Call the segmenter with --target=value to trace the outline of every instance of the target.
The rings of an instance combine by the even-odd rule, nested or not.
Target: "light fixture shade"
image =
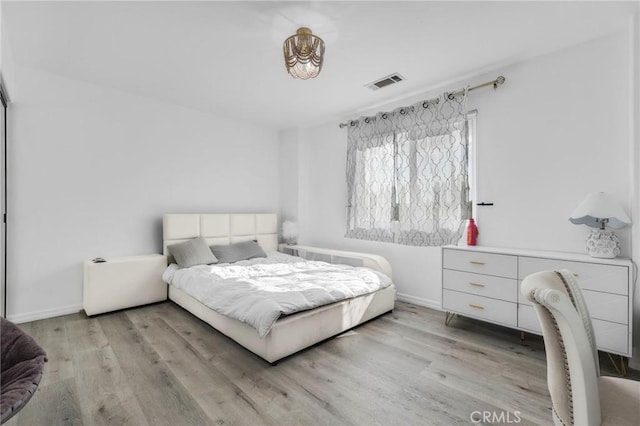
[[[609,194],[601,192],[589,193],[586,198],[581,202],[571,215],[569,219],[573,224],[584,224],[591,227],[604,229],[604,225],[616,229],[620,229],[631,224],[631,220],[624,211],[620,204]]]
[[[314,78],[319,74],[322,68],[325,46],[322,39],[312,34],[309,28],[302,27],[298,29],[296,34],[286,39],[283,46],[285,65],[289,74],[295,78],[305,79]]]
[[[298,232],[298,226],[296,222],[287,220],[283,222],[282,227],[282,236],[284,240],[287,244],[297,244]]]

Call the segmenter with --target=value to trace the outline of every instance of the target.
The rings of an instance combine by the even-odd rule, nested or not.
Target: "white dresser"
[[[533,307],[520,293],[520,283],[529,274],[544,270],[568,269],[575,274],[585,296],[592,320],[599,349],[611,353],[627,357],[632,356],[633,280],[633,266],[629,259],[599,259],[580,254],[498,248],[446,246],[442,251],[442,306],[445,311],[494,323],[541,335],[541,329]]]

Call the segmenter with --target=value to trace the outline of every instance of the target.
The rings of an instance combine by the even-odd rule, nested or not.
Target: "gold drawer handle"
[[[481,305],[475,304],[469,304],[470,307],[479,309],[483,309],[485,308]]]
[[[485,265],[485,262],[477,261],[471,260],[473,261],[469,261],[469,263],[477,265]]]
[[[577,273],[573,273],[574,278],[575,277],[578,277],[580,275]]]
[[[485,287],[485,285],[480,283],[473,282],[469,282],[470,285],[478,287]]]

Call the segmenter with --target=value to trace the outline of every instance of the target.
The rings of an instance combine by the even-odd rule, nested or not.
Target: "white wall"
[[[629,213],[631,205],[630,190],[631,181],[628,100],[630,96],[628,42],[626,34],[619,34],[504,69],[509,83],[496,94],[486,90],[471,98],[478,109],[478,162],[479,168],[478,199],[496,202],[494,208],[479,208],[478,219],[483,231],[479,242],[486,245],[569,251],[582,251],[589,227],[571,225],[566,219],[589,192],[602,191],[613,194]],[[618,233],[622,240],[622,256],[630,255],[629,229]]]
[[[7,25],[2,21],[6,18],[1,14],[2,8],[0,4],[0,74],[1,74],[5,84],[5,89],[7,89],[9,96],[13,97],[16,91],[15,68],[12,49],[8,35]]]
[[[611,192],[629,212],[633,202],[631,195],[632,164],[629,160],[633,144],[630,134],[629,40],[628,33],[619,33],[554,53],[472,77],[382,108],[386,110],[421,99],[427,99],[444,91],[494,79],[500,73],[508,80],[496,91],[485,89],[471,92],[468,109],[478,108],[477,130],[478,150],[478,201],[495,202],[495,207],[481,207],[477,217],[480,230],[479,244],[483,245],[577,252],[583,251],[588,228],[569,224],[567,217],[587,193],[594,191]],[[337,121],[301,133],[299,151],[300,163],[299,212],[302,243],[377,253],[386,256],[392,264],[399,293],[404,299],[428,306],[439,306],[441,301],[440,278],[440,248],[422,248],[346,239],[344,222],[346,198],[345,168],[346,154],[346,129],[339,129]],[[630,255],[630,230],[619,231],[625,257]]]
[[[280,192],[282,195],[282,201],[280,207],[279,215],[280,223],[288,220],[293,221],[297,221],[298,217],[298,168],[299,164],[298,155],[298,147],[299,133],[297,129],[285,130],[279,134],[280,146]]]
[[[20,92],[12,105],[11,116],[9,163],[9,187],[8,316],[18,322],[79,310],[82,302],[82,262],[97,256],[102,257],[161,252],[161,215],[167,212],[276,212],[279,205],[279,142],[276,132],[172,105],[24,68],[16,68]]]

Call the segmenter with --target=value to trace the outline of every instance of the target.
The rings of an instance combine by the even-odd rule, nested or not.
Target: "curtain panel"
[[[420,246],[437,246],[457,243],[463,234],[465,220],[471,216],[471,202],[469,198],[469,125],[466,117],[466,94],[451,98],[445,94],[433,101],[428,101],[352,121],[348,128],[347,173],[347,237]]]

